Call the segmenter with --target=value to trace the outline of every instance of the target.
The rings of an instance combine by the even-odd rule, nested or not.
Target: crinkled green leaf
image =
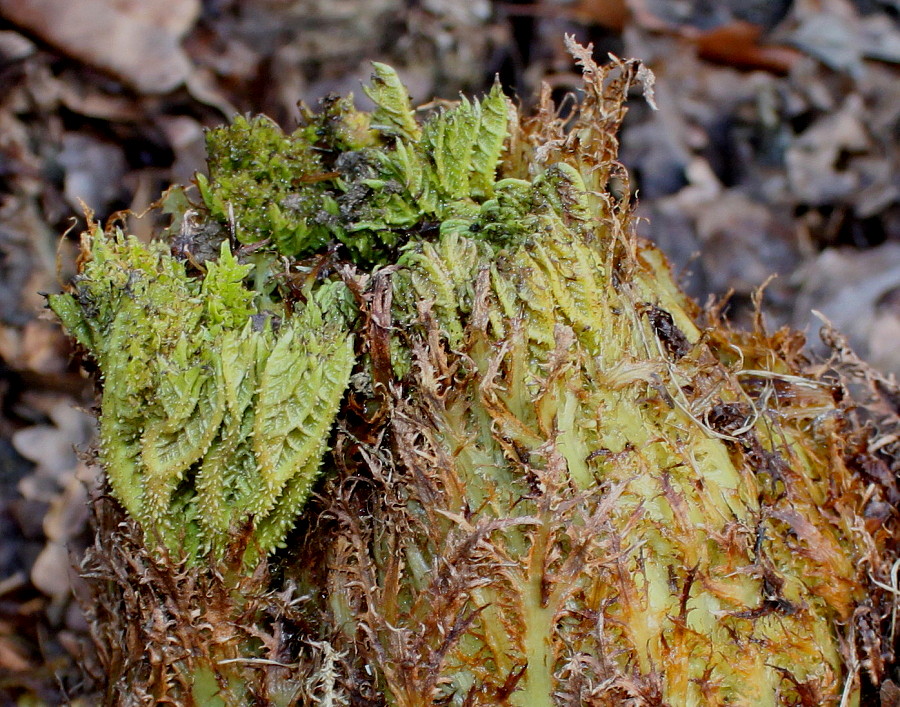
[[[209,552],[220,557],[233,534],[251,521],[256,530],[247,553],[248,562],[278,545],[301,509],[320,468],[330,428],[354,363],[353,338],[347,332],[346,289],[342,283],[325,284],[307,292],[307,303],[289,314],[257,312],[255,293],[243,283],[251,268],[238,262],[224,242],[218,261],[206,261],[206,275],[195,277],[158,242],[145,246],[133,238],[96,231],[90,241],[90,256],[72,293],[53,297],[51,305],[97,361],[104,381],[101,420],[102,457],[115,495],[142,525],[150,540],[198,559]],[[277,326],[271,322],[276,314],[283,321]]]
[[[419,139],[421,132],[413,111],[407,90],[392,67],[378,62],[373,62],[373,73],[370,84],[363,89],[376,105],[372,114],[371,127],[387,135],[396,136],[413,143]]]

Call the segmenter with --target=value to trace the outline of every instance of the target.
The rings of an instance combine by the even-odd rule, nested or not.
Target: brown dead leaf
[[[72,476],[66,486],[62,494],[57,495],[52,501],[43,522],[44,533],[49,540],[61,543],[65,543],[78,534],[87,526],[88,516],[88,492],[84,483],[76,476]]]
[[[788,73],[796,62],[802,57],[802,53],[790,47],[765,45],[762,41],[763,28],[749,22],[738,20],[695,35],[691,40],[696,46],[701,57],[710,61],[745,69],[758,69],[784,75]]]
[[[65,54],[107,72],[120,79],[142,94],[165,94],[184,83],[191,70],[191,63],[180,45],[180,39],[193,24],[200,11],[200,0],[174,0],[164,3],[150,3],[139,0],[81,0],[61,3],[56,0],[0,0],[0,14],[13,23],[33,33]]]
[[[4,63],[20,60],[34,53],[36,49],[35,45],[21,34],[8,30],[0,31],[0,59]]]
[[[847,336],[853,348],[886,372],[900,373],[900,299],[895,294],[900,288],[900,243],[887,243],[875,248],[862,251],[846,248],[828,248],[799,275],[802,288],[796,303],[794,323],[798,328],[806,327],[814,331],[818,328],[817,321],[809,314],[814,309],[821,312],[837,329]]]
[[[852,76],[859,77],[863,71],[861,48],[856,36],[856,16],[847,2],[843,11],[823,12],[812,9],[812,3],[806,3],[808,7],[797,9],[798,26],[786,39],[789,43],[833,69],[846,72]]]
[[[900,33],[896,21],[885,15],[874,15],[860,19],[859,31],[860,41],[864,56],[882,61],[894,63],[900,63]]]
[[[94,435],[95,419],[74,407],[71,400],[61,395],[33,394],[27,397],[31,407],[49,416],[49,424],[39,424],[19,430],[13,436],[13,445],[22,456],[36,464],[34,470],[19,481],[18,488],[22,498],[14,504],[13,511],[18,510],[20,525],[25,533],[25,523],[30,523],[32,538],[46,538],[46,543],[30,569],[31,582],[44,594],[58,600],[64,599],[71,591],[69,548],[87,526],[88,512],[88,486],[93,480],[93,475],[76,453],[76,448],[83,446]]]
[[[702,244],[700,257],[710,275],[710,284],[717,292],[731,289],[740,294],[749,295],[774,273],[787,273],[799,263],[799,256],[789,234],[781,233],[771,207],[750,198],[741,190],[731,189],[705,204],[696,213],[696,228]]]
[[[0,670],[11,673],[22,672],[33,670],[33,665],[22,655],[15,642],[10,638],[0,636]]]
[[[809,204],[816,205],[829,203],[846,198],[861,186],[861,179],[857,171],[843,164],[848,156],[866,151],[871,145],[862,117],[864,113],[861,95],[855,93],[848,96],[837,112],[822,117],[800,135],[786,153],[787,171],[791,188],[795,194]]]
[[[100,140],[82,132],[70,132],[62,136],[62,149],[57,158],[58,162],[65,170],[64,194],[74,212],[82,209],[82,203],[96,213],[107,213],[112,203],[122,196],[122,180],[126,172],[126,163],[122,150],[116,145]]]
[[[175,155],[175,160],[171,169],[174,184],[189,184],[195,172],[203,169],[206,161],[205,138],[203,127],[198,121],[186,116],[166,116],[160,120],[160,126],[164,132]]]
[[[624,28],[630,15],[630,11],[626,0],[580,0],[569,10],[574,18],[582,22],[595,24],[619,31]]]
[[[880,697],[881,707],[900,707],[900,688],[891,680],[887,680],[882,683],[880,690]]]
[[[74,81],[62,81],[60,85],[59,97],[65,107],[77,114],[113,122],[134,122],[140,120],[144,113],[144,106],[130,97],[108,95],[92,85]]]
[[[79,472],[80,464],[77,457],[76,448],[86,444],[94,434],[95,420],[90,416],[76,409],[70,400],[61,396],[53,396],[49,414],[52,424],[36,425],[19,430],[12,436],[13,445],[20,454],[37,465],[33,473],[22,482],[32,477],[46,478],[55,482],[59,488],[67,488],[70,479],[75,477]]]
[[[66,368],[66,356],[69,349],[66,339],[57,325],[50,322],[31,320],[21,329],[10,327],[0,327],[0,356],[11,366],[19,370],[30,371],[46,375],[62,374]]]
[[[767,45],[764,40],[764,27],[746,20],[732,17],[728,20],[728,13],[710,20],[716,24],[710,28],[677,23],[658,15],[640,0],[581,0],[573,5],[562,6],[545,3],[536,7],[544,14],[554,11],[558,14],[565,15],[585,24],[595,24],[621,32],[630,21],[644,30],[678,36],[695,45],[700,56],[709,61],[744,69],[758,69],[783,75],[788,73],[793,65],[803,56],[801,52],[788,46]]]
[[[887,13],[860,13],[858,4],[845,0],[818,1],[806,0],[795,4],[790,30],[784,37],[786,42],[798,47],[834,70],[842,71],[857,79],[862,79],[868,70],[864,59],[872,59],[893,63],[900,63],[900,30],[895,19]]]
[[[48,542],[35,561],[31,569],[31,579],[33,584],[46,595],[55,598],[61,598],[67,595],[71,591],[70,573],[72,564],[68,550],[63,543],[53,542]]]

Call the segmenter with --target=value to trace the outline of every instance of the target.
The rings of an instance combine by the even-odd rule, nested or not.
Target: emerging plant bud
[[[898,501],[896,485],[849,416],[836,384],[808,373],[794,334],[738,333],[701,311],[679,291],[659,250],[635,238],[627,177],[615,160],[625,92],[637,80],[650,90],[653,77],[635,61],[597,67],[584,47],[568,42],[585,73],[584,97],[572,116],[561,117],[545,93],[536,117],[521,120],[497,86],[484,98],[433,112],[420,124],[394,71],[378,64],[368,94],[377,106],[371,114],[355,111],[350,100],[330,100],[289,136],[265,118],[243,120],[209,133],[210,175],[198,178],[199,204],[170,193],[176,248],[95,230],[85,238],[81,272],[70,293],[51,298],[51,306],[98,365],[102,380],[101,455],[113,493],[141,530],[149,551],[119,528],[119,550],[89,558],[116,580],[101,591],[106,606],[123,601],[134,618],[164,612],[166,621],[141,621],[142,640],[160,646],[152,667],[109,661],[109,680],[179,704],[604,705],[850,705],[860,700],[860,658],[876,684],[892,647],[880,637],[886,595],[869,577],[885,582],[896,553],[894,514],[866,514]],[[183,558],[199,572],[181,599],[153,607],[148,588],[163,597]],[[139,581],[128,567],[135,554],[153,571]]]

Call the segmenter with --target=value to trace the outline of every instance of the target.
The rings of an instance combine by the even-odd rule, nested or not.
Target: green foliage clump
[[[219,259],[207,262],[205,276],[192,277],[161,241],[143,245],[136,238],[96,231],[87,239],[88,257],[72,293],[50,296],[50,306],[98,364],[104,381],[100,427],[102,457],[114,493],[153,542],[160,542],[171,551],[197,558],[210,553],[219,558],[231,539],[251,525],[253,530],[245,559],[249,562],[278,546],[302,506],[317,475],[330,428],[348,381],[354,358],[343,301],[348,293],[341,282],[307,290],[307,303],[293,311],[258,312],[256,292],[243,284],[252,266],[240,264],[223,242]]]
[[[496,169],[508,134],[508,102],[498,85],[481,101],[462,100],[456,107],[433,114],[420,128],[403,85],[392,68],[375,63],[372,84],[365,90],[377,106],[371,115],[354,110],[350,100],[333,100],[320,115],[306,115],[306,124],[289,135],[267,118],[238,118],[229,126],[212,130],[207,135],[209,177],[198,176],[197,183],[205,206],[213,220],[229,225],[241,243],[269,240],[282,255],[301,257],[317,252],[332,240],[345,244],[353,261],[367,265],[387,262],[397,247],[452,217],[476,218],[480,204],[493,196]]]
[[[349,99],[331,99],[291,135],[261,117],[209,133],[210,177],[197,179],[203,203],[197,207],[170,196],[172,245],[97,231],[87,238],[79,276],[68,294],[51,297],[50,305],[98,364],[102,379],[101,452],[114,493],[151,539],[193,559],[241,558],[247,567],[281,542],[304,506],[335,427],[329,465],[334,472],[314,519],[277,572],[224,582],[224,598],[199,582],[183,614],[160,620],[157,596],[128,613],[129,629],[173,651],[142,679],[171,703],[274,704],[315,703],[573,705],[641,704],[706,705],[858,704],[860,659],[854,631],[891,614],[872,594],[871,571],[886,581],[894,559],[872,562],[897,532],[861,509],[887,507],[897,490],[864,469],[870,462],[832,383],[810,374],[789,334],[737,333],[701,312],[678,288],[661,252],[635,238],[632,206],[610,191],[628,87],[653,78],[635,61],[598,67],[587,49],[567,41],[585,73],[584,102],[564,118],[545,91],[535,120],[510,119],[508,102],[497,87],[480,101],[464,100],[419,122],[396,72],[378,63],[368,93],[376,108],[357,112]],[[128,560],[117,576],[123,596],[171,592],[171,579],[127,581],[140,563]],[[299,644],[321,651],[320,659],[295,658]],[[212,642],[207,626],[227,626]],[[230,252],[232,240],[255,246]],[[248,250],[257,267],[240,263]]]

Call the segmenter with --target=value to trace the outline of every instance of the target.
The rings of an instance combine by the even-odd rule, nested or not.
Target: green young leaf
[[[399,137],[410,142],[417,142],[421,135],[421,131],[416,121],[407,90],[392,67],[378,62],[373,62],[373,72],[370,84],[363,89],[376,105],[371,117],[371,127],[385,135]]]
[[[90,255],[73,293],[52,297],[50,305],[98,362],[104,381],[101,421],[102,457],[115,495],[143,527],[149,539],[197,561],[208,553],[220,558],[234,535],[250,522],[255,530],[245,556],[248,563],[276,548],[299,513],[320,468],[328,434],[354,362],[353,341],[347,330],[346,289],[342,283],[325,284],[307,292],[307,302],[292,312],[257,312],[254,292],[243,284],[252,267],[239,264],[224,242],[218,261],[208,261],[205,276],[193,278],[160,242],[144,246],[135,239],[95,232],[90,241]]]

